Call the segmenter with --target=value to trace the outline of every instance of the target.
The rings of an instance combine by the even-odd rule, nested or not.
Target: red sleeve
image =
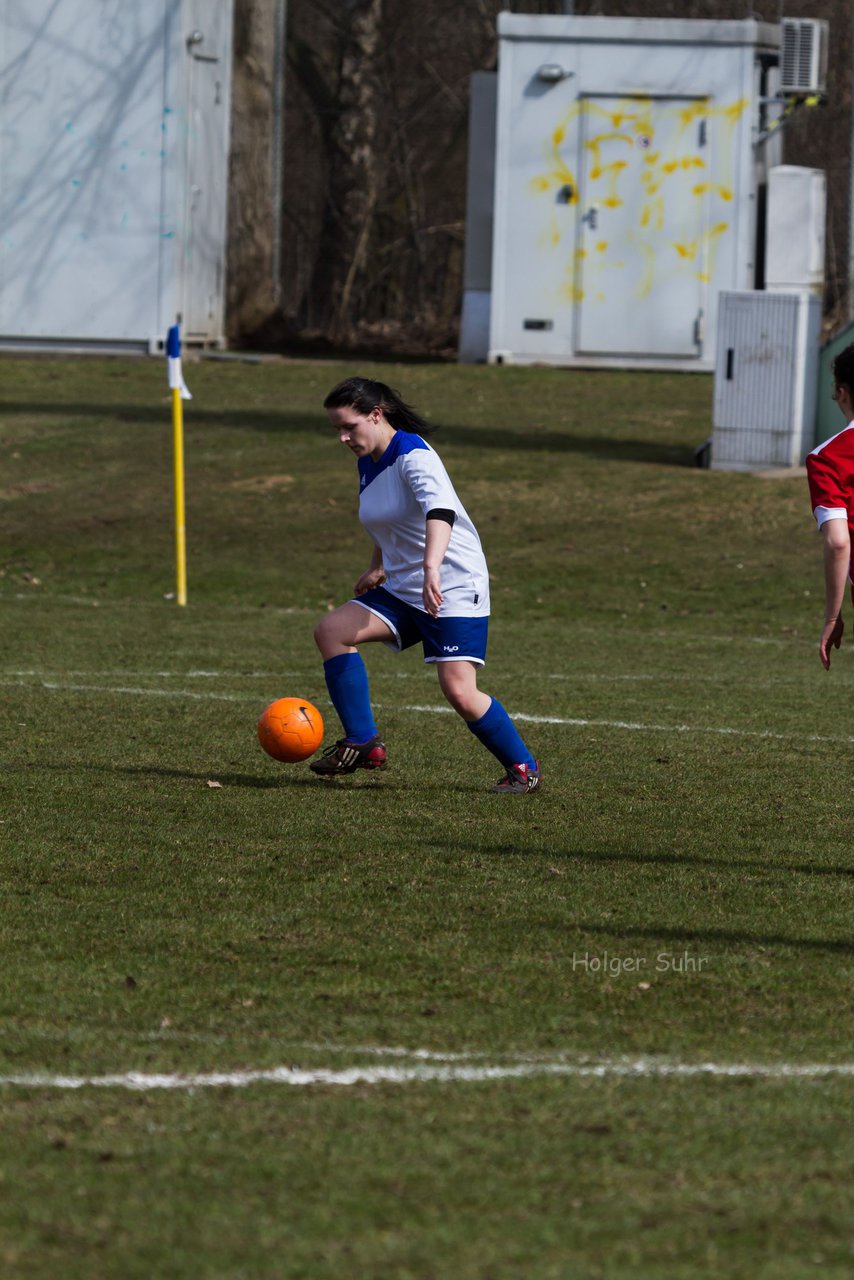
[[[840,472],[838,462],[832,451],[825,449],[820,452],[808,454],[806,461],[807,475],[813,512],[819,506],[828,508],[848,510],[851,500],[851,479]]]

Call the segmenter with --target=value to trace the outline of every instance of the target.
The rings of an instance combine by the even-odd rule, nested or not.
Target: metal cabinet
[[[716,469],[743,470],[782,468],[799,465],[813,446],[822,298],[811,292],[771,293],[745,291],[720,294],[718,322],[718,355],[715,373],[711,466]]]

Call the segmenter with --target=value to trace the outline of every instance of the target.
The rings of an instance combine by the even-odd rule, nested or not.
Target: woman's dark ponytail
[[[393,390],[384,383],[358,376],[353,376],[341,382],[330,391],[323,402],[325,409],[350,407],[364,417],[379,407],[391,427],[424,436],[433,430],[426,421]]]

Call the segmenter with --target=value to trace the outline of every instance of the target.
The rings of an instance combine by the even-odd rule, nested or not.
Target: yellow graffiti
[[[600,165],[591,170],[589,176],[593,181],[609,174],[617,175],[628,167],[628,161],[616,161],[606,165]]]
[[[706,230],[703,235],[703,254],[705,261],[704,269],[698,273],[698,279],[704,283],[710,282],[714,274],[714,265],[719,241],[729,228],[730,223],[720,222]]]
[[[731,123],[737,123],[743,113],[747,110],[749,103],[746,98],[741,98],[732,104],[711,110],[709,115],[720,115]]]
[[[679,109],[679,114],[680,128],[684,130],[696,121],[708,115],[709,111],[708,99],[702,99],[688,107]]]
[[[599,161],[599,139],[595,139],[586,144],[591,149],[595,148],[596,162],[589,172],[589,178],[591,182],[600,180],[604,178],[608,179],[609,187],[607,195],[601,199],[601,203],[604,207],[612,209],[620,207],[623,203],[617,191],[620,176],[628,167],[628,162],[624,160],[619,160],[604,164]],[[622,135],[613,135],[622,138]]]
[[[573,103],[553,130],[547,154],[551,166],[548,173],[537,175],[529,181],[529,188],[533,194],[544,194],[556,188],[566,190],[566,204],[575,205],[578,199],[578,186],[574,173],[570,170],[561,154],[560,149],[564,142],[570,125],[579,113],[580,103]]]
[[[627,114],[619,111],[611,114],[609,117],[615,131],[618,131],[622,128],[623,124],[635,118],[632,114]]]
[[[732,201],[733,197],[733,193],[731,189],[721,184],[709,183],[703,183],[695,186],[692,190],[692,194],[699,196],[712,192],[718,194],[720,198],[726,201]]]
[[[610,181],[607,196],[602,202],[609,208],[617,208],[622,202],[617,193],[617,189],[621,173],[628,168],[628,161],[618,160],[606,164],[602,162],[601,149],[603,144],[610,141],[625,142],[632,146],[631,139],[620,133],[602,133],[584,143],[594,158],[588,175],[591,182],[598,181],[605,177]]]
[[[582,196],[587,216],[582,223],[573,208],[543,210],[538,242],[543,251],[566,253],[561,296],[574,303],[603,297],[599,281],[604,271],[621,270],[625,288],[646,299],[665,278],[688,273],[703,284],[715,279],[714,261],[730,222],[720,221],[704,228],[707,218],[734,201],[734,127],[750,105],[747,98],[716,106],[706,97],[690,103],[627,97],[616,102],[580,98],[567,106],[545,141],[543,170],[529,179],[528,189],[534,196],[557,196],[556,205],[577,207]],[[580,146],[583,158],[580,184],[567,161]],[[632,261],[627,264],[607,256],[631,245]],[[706,149],[707,127],[719,121],[711,149]],[[597,208],[604,237],[597,240],[592,236]],[[693,146],[687,129],[698,126]],[[689,195],[704,203],[688,204]],[[594,122],[586,130],[581,121]]]
[[[584,100],[585,114],[598,116],[609,121],[614,130],[620,130],[624,123],[635,121],[635,127],[642,127],[644,121],[648,118],[652,105],[652,99],[645,96],[637,98],[626,98],[621,106],[614,110],[609,109],[594,100]]]
[[[632,146],[633,142],[631,138],[624,134],[619,132],[611,132],[597,135],[586,142],[585,146],[594,152],[598,157],[601,146],[604,142],[613,141],[625,142],[627,145]]]
[[[543,228],[538,237],[538,247],[554,248],[558,246],[561,240],[565,230],[561,225],[557,217],[553,213],[547,225]]]
[[[651,225],[653,225],[655,229],[660,230],[664,228],[664,218],[665,208],[663,196],[657,196],[657,198],[649,200],[643,207],[640,220],[641,227],[645,229]]]
[[[683,170],[689,170],[693,168],[705,168],[705,160],[698,156],[686,156],[679,159],[672,160],[665,163],[661,166],[662,172],[668,175],[675,173],[681,168]]]
[[[564,280],[558,291],[559,295],[571,303],[581,303],[584,299],[585,295],[577,280],[577,270],[581,265],[580,251],[576,249],[566,262]]]
[[[700,100],[688,107],[679,109],[679,123],[680,131],[684,131],[692,124],[702,120],[720,119],[731,124],[737,123],[749,106],[748,98],[741,98],[731,103],[716,107],[712,106],[707,98]]]
[[[637,241],[638,246],[644,258],[644,270],[638,288],[637,297],[641,299],[647,298],[652,291],[655,279],[656,255],[653,246],[643,241]]]

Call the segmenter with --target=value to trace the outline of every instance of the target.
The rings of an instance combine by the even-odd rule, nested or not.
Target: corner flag
[[[193,398],[184,381],[181,364],[181,353],[180,330],[179,325],[175,324],[169,328],[167,338],[168,381],[170,389],[178,389],[182,399],[188,400]]]
[[[186,552],[183,423],[183,400],[192,398],[183,378],[181,363],[180,329],[178,324],[169,327],[167,338],[168,383],[171,391],[173,431],[176,567],[176,600],[179,606],[185,606],[187,601],[186,580]]]

